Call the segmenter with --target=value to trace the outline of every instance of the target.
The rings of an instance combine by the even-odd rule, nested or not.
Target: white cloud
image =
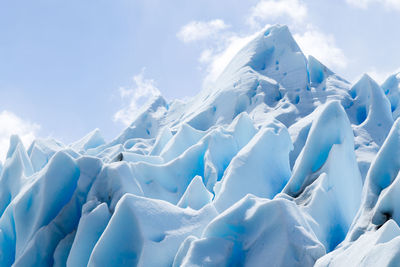
[[[294,38],[306,55],[312,55],[326,65],[334,70],[336,68],[344,70],[348,64],[348,60],[343,51],[337,46],[333,35],[323,33],[316,28],[308,24],[304,32],[294,34]],[[206,83],[215,81],[236,54],[248,43],[259,34],[272,25],[266,25],[264,28],[258,31],[253,34],[242,37],[232,33],[229,37],[225,37],[224,42],[218,49],[208,49],[204,50],[200,57],[199,61],[204,64],[207,64],[207,75],[205,81]]]
[[[0,159],[3,160],[5,159],[9,146],[9,140],[11,135],[16,134],[20,137],[26,149],[35,138],[36,134],[40,127],[39,125],[22,119],[13,113],[9,111],[2,111],[0,114]]]
[[[400,72],[400,69],[393,71],[394,70],[389,71],[379,70],[375,68],[371,68],[367,73],[370,77],[374,79],[377,83],[381,85],[389,76],[394,74]]]
[[[199,21],[193,21],[183,26],[177,34],[177,37],[181,40],[186,43],[196,41],[203,40],[208,38],[214,36],[221,31],[226,29],[230,26],[220,19],[216,19],[207,22]]]
[[[124,104],[122,109],[118,111],[114,114],[114,121],[121,122],[126,125],[129,125],[137,114],[142,106],[155,97],[159,96],[161,93],[157,88],[153,79],[144,79],[144,68],[141,72],[133,77],[134,84],[135,84],[133,88],[127,88],[121,87],[119,90],[120,96]]]
[[[242,48],[258,34],[270,26],[267,22],[271,23],[276,19],[286,22],[294,32],[294,37],[305,54],[310,54],[314,56],[329,67],[336,68],[345,69],[348,64],[348,60],[341,49],[336,44],[333,35],[327,34],[322,32],[312,25],[307,17],[308,9],[306,4],[301,0],[260,0],[256,5],[250,8],[250,14],[247,20],[251,27],[253,34],[242,35],[232,31],[226,30],[229,27],[221,20],[214,20],[207,22],[192,22],[182,27],[181,31],[177,35],[183,42],[192,42],[202,40],[203,51],[199,57],[199,61],[206,69],[206,76],[204,82],[205,86],[215,81],[232,59],[239,51]]]
[[[205,79],[205,83],[214,82],[237,53],[259,33],[259,31],[254,34],[242,37],[235,34],[232,34],[224,39],[223,43],[221,43],[219,48],[215,49],[208,49],[204,50],[200,57],[200,62],[207,64],[207,75]]]
[[[251,8],[251,13],[249,17],[248,21],[252,26],[257,25],[261,22],[269,21],[274,20],[278,18],[288,18],[298,22],[303,20],[307,15],[307,6],[300,0],[260,0],[255,6]]]
[[[251,14],[248,20],[249,23],[254,27],[260,28],[260,23],[271,22],[277,19],[286,22],[293,32],[293,36],[305,54],[312,55],[328,66],[334,68],[344,69],[348,64],[348,60],[341,49],[336,44],[333,35],[324,33],[312,25],[307,16],[308,12],[308,8],[305,2],[301,0],[260,0],[256,5],[251,8]]]
[[[400,0],[346,0],[347,3],[351,5],[356,7],[365,9],[369,7],[369,5],[373,4],[377,4],[382,5],[389,9],[392,8],[394,8],[400,11]]]
[[[348,64],[348,60],[341,49],[336,45],[335,40],[333,35],[323,33],[316,29],[311,26],[308,26],[308,30],[302,33],[298,33],[294,34],[294,37],[297,42],[302,50],[306,55],[311,55],[313,56],[329,67],[333,68],[337,68],[344,69]]]
[[[198,21],[193,21],[182,27],[177,36],[180,40],[186,43],[198,41],[203,41],[202,45],[203,49],[198,61],[206,67],[206,74],[205,83],[211,82],[215,80],[238,51],[251,39],[250,36],[244,37],[240,37],[235,33],[227,30],[230,26],[226,24],[223,20],[217,19],[206,22]]]

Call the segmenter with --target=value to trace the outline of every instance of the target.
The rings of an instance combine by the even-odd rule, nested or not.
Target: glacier
[[[1,168],[0,191],[0,266],[291,266],[400,266],[400,252],[400,73],[393,74],[381,85],[365,74],[353,85],[311,56],[305,56],[293,38],[287,26],[275,25],[265,29],[238,52],[217,80],[203,89],[193,99],[168,101],[159,95],[141,108],[126,129],[112,141],[106,141],[98,128],[71,144],[65,144],[53,139],[37,139],[26,149],[17,135],[12,136],[6,159]]]

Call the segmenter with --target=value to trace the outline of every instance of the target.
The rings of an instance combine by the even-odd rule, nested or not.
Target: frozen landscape
[[[286,26],[275,25],[265,30],[246,45],[234,58],[216,81],[187,102],[176,100],[170,102],[159,96],[143,107],[127,128],[111,142],[106,142],[98,129],[69,145],[50,139],[37,139],[26,149],[18,136],[12,136],[6,160],[1,168],[0,191],[0,266],[247,266],[400,266],[400,119],[400,74],[392,74],[381,86],[366,74],[353,85],[337,75],[312,56],[305,57]]]

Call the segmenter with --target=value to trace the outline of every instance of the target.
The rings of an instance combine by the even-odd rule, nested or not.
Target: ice
[[[290,153],[290,163],[291,169],[293,169],[295,162],[304,146],[308,136],[312,123],[320,112],[320,107],[318,107],[314,112],[305,117],[301,119],[297,122],[291,125],[288,129],[290,135],[293,142],[293,149]]]
[[[65,266],[72,244],[75,238],[75,232],[72,232],[59,242],[54,253],[54,257],[53,255],[54,261],[53,266],[56,267],[61,267]]]
[[[53,139],[36,139],[31,145],[27,151],[33,166],[35,172],[36,172],[42,169],[49,161],[52,156],[58,151],[62,150],[65,146],[63,144]]]
[[[110,213],[106,204],[105,203],[99,204],[94,201],[85,204],[82,211],[82,215],[77,229],[76,234],[69,252],[65,261],[67,266],[86,266],[89,260],[89,258],[93,249],[107,225],[110,219]],[[91,207],[97,204],[97,206]]]
[[[53,225],[48,225],[57,215],[65,206],[70,200],[77,185],[77,181],[79,177],[79,170],[74,160],[64,152],[57,152],[51,160],[46,168],[44,173],[40,173],[34,177],[22,190],[23,194],[20,194],[10,203],[0,219],[0,227],[3,239],[7,241],[1,245],[8,247],[2,251],[1,264],[6,266],[15,260],[15,266],[23,266],[27,259],[31,258],[35,252],[40,256],[35,256],[38,263],[46,261],[45,257],[52,256],[46,250],[50,245],[54,250],[57,243],[57,236],[53,236],[44,243],[39,242],[41,239],[46,237],[49,233],[46,228],[51,229]],[[62,224],[74,223],[72,218],[65,218],[61,213],[58,217]]]
[[[129,165],[125,162],[116,162],[104,167],[99,174],[91,187],[88,195],[88,199],[97,199],[108,204],[108,207],[113,210],[120,199],[124,194],[128,193],[132,193],[138,195],[143,195],[143,191],[138,181],[134,178],[132,170]]]
[[[185,240],[175,258],[173,266],[228,266],[231,264],[229,260],[234,244],[231,240],[216,237],[197,239],[191,236]]]
[[[295,164],[292,176],[283,192],[294,198],[304,211],[312,217],[311,225],[318,238],[324,245],[327,251],[331,251],[344,239],[347,232],[359,207],[362,187],[362,182],[354,152],[353,134],[346,114],[339,102],[330,102],[323,107],[311,127],[306,143]]]
[[[127,194],[120,201],[125,201],[134,213],[143,238],[143,249],[138,266],[167,266],[172,265],[175,256],[180,245],[188,235],[193,235],[200,236],[207,222],[211,221],[217,214],[212,205],[208,205],[197,211],[190,209],[183,209],[164,201],[145,198]],[[131,228],[132,226],[128,224],[126,227]],[[119,229],[124,230],[125,228]]]
[[[336,251],[326,255],[318,260],[315,266],[317,267],[328,266],[334,267],[339,266],[396,266],[400,259],[400,252],[398,248],[400,244],[400,227],[392,220],[388,220],[378,231],[362,235],[354,244],[340,248]]]
[[[173,136],[169,128],[168,127],[164,127],[160,132],[150,153],[150,155],[159,155],[165,146],[170,140]]]
[[[379,226],[385,223],[389,218],[393,218],[396,222],[400,223],[400,213],[399,215],[400,210],[396,209],[396,204],[399,200],[398,195],[399,197],[400,191],[400,179],[398,174],[395,179],[387,188],[383,189],[381,194],[376,204],[374,213],[372,217],[372,223]]]
[[[392,128],[388,136],[377,155],[370,168],[365,182],[361,205],[358,215],[349,233],[349,240],[354,241],[363,233],[374,228],[372,217],[375,216],[375,222],[379,222],[382,215],[378,214],[374,214],[374,209],[380,197],[384,198],[380,205],[384,205],[386,201],[389,201],[390,197],[393,193],[391,192],[397,188],[395,180],[398,175],[400,168],[400,159],[399,155],[400,139],[400,119],[397,119]],[[389,207],[391,212],[393,212],[395,207]],[[389,213],[387,217],[392,217],[391,213]]]
[[[82,152],[92,148],[95,148],[104,144],[105,144],[105,141],[103,137],[102,137],[99,129],[95,129],[95,130],[91,132],[81,139],[72,144],[71,145],[72,148],[77,151]]]
[[[112,161],[114,162],[119,161],[136,162],[140,162],[140,161],[149,163],[154,164],[160,164],[164,163],[164,159],[159,156],[157,156],[145,155],[133,152],[124,151],[117,155]]]
[[[304,191],[305,187],[309,185],[317,178],[314,174],[323,166],[327,159],[333,146],[343,144],[351,153],[353,149],[353,136],[350,125],[345,112],[338,102],[331,102],[326,105],[312,125],[304,147],[297,159],[293,169],[293,175],[283,191],[289,195],[296,197]]]
[[[196,143],[204,136],[204,132],[194,129],[190,126],[186,124],[182,124],[178,131],[165,146],[161,152],[160,155],[166,162],[171,160],[175,158],[184,152],[188,148]]]
[[[160,126],[159,121],[164,115],[168,107],[166,100],[161,96],[157,96],[147,105],[144,106],[138,113],[137,117],[133,118],[132,117],[133,121],[129,127],[119,136],[108,144],[106,146],[124,143],[126,141],[132,138],[147,138],[156,137],[158,133]]]
[[[185,192],[177,204],[178,207],[185,208],[189,207],[193,209],[198,210],[200,209],[207,204],[210,203],[213,198],[213,194],[208,191],[205,187],[201,177],[199,176],[194,177],[191,182],[187,188]]]
[[[387,96],[391,104],[391,109],[393,116],[394,119],[397,119],[400,115],[399,100],[400,102],[400,73],[398,73],[392,75],[386,79],[386,81],[382,84],[382,88]]]
[[[87,266],[136,266],[140,259],[143,247],[143,238],[137,217],[136,217],[134,208],[129,201],[129,195],[125,195],[118,204],[107,226],[94,247],[89,259]]]
[[[132,123],[113,140],[106,142],[97,128],[73,144],[65,144],[53,139],[37,139],[26,149],[18,136],[11,136],[9,149],[0,173],[0,266],[267,266],[353,266],[396,266],[400,258],[400,211],[398,207],[400,190],[400,118],[393,122],[399,116],[400,74],[391,75],[380,87],[368,74],[352,85],[312,56],[305,57],[286,26],[274,25],[262,30],[238,52],[215,82],[206,84],[196,97],[186,100],[166,100],[160,95],[153,98],[132,117]]]
[[[260,197],[272,198],[283,189],[291,174],[289,164],[289,152],[292,148],[292,145],[289,134],[286,128],[279,125],[269,125],[259,131],[247,145],[239,151],[228,167],[222,179],[221,188],[215,198],[214,204],[219,211],[223,211],[242,198],[247,194],[251,193]]]
[[[33,169],[30,161],[23,145],[21,141],[18,136],[11,136],[10,141],[10,148],[7,154],[7,159],[2,169],[0,193],[0,215],[2,214],[10,203],[17,195],[23,186],[29,181],[27,177],[33,174]]]
[[[372,164],[367,176],[364,187],[360,209],[341,247],[330,253],[320,261],[320,266],[326,266],[329,262],[336,263],[331,266],[342,266],[347,260],[367,266],[389,266],[398,260],[400,256],[400,251],[397,249],[399,240],[398,236],[400,232],[398,225],[398,212],[396,203],[398,188],[398,175],[400,167],[400,163],[396,154],[399,146],[399,118],[394,124],[387,138]]]
[[[177,258],[184,266],[203,266],[207,265],[214,266],[230,266],[234,265],[245,266],[264,266],[267,258],[269,266],[313,266],[314,262],[325,253],[324,247],[316,238],[301,212],[293,202],[281,199],[277,200],[268,200],[248,195],[221,214],[209,224],[199,240],[192,239],[189,246],[183,242],[183,246],[188,246],[187,252],[183,259]],[[295,241],[301,239],[301,243]]]
[[[353,106],[349,110],[349,117],[360,127],[368,131],[368,133],[378,145],[382,144],[393,123],[393,119],[389,101],[385,96],[383,91],[376,82],[372,80],[369,76],[365,74],[350,90],[352,97],[357,100]],[[380,128],[384,130],[375,130],[375,128]]]
[[[275,80],[288,90],[294,90],[298,88],[302,89],[306,89],[308,85],[307,65],[307,61],[305,57],[286,26],[279,25],[265,30],[262,34],[259,35],[237,54],[227,68],[226,73],[221,75],[222,80],[225,74],[234,72],[243,67],[248,66],[252,69],[261,73]]]
[[[16,256],[20,255],[25,248],[28,240],[30,240],[37,230],[43,226],[48,224],[58,213],[71,197],[75,189],[79,175],[79,170],[72,158],[62,152],[58,152],[51,160],[47,169],[44,175],[39,177],[32,185],[29,189],[29,191],[16,200],[13,206],[14,213],[16,242]],[[31,222],[27,226],[27,221]],[[56,181],[53,177],[57,177]]]
[[[325,79],[334,74],[334,73],[325,66],[315,58],[311,55],[308,58],[308,68],[310,79],[311,86],[317,85],[315,86],[317,86],[324,82]]]
[[[208,146],[205,152],[204,157],[204,181],[207,188],[212,192],[216,183],[221,180],[224,173],[231,161],[243,144],[238,142],[247,141],[249,136],[243,135],[239,136],[237,131],[226,131],[223,129],[216,129],[211,131],[207,137],[208,141]],[[252,131],[251,127],[248,131]]]
[[[249,116],[245,111],[237,116],[229,126],[228,129],[229,130],[233,132],[233,136],[236,141],[238,148],[239,149],[243,148],[252,138],[257,132],[257,130],[255,127],[253,122]]]

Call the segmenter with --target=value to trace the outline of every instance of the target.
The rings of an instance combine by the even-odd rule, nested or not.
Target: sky
[[[168,100],[189,98],[195,96],[203,87],[211,84],[238,50],[267,24],[287,24],[305,54],[312,54],[335,72],[353,83],[364,73],[368,73],[381,84],[388,75],[400,70],[400,0],[190,0],[63,0],[0,0],[0,161],[4,158],[11,134],[18,134],[26,147],[36,138],[55,138],[68,145],[98,127],[107,141],[113,139],[132,121],[139,107],[154,96],[161,94]]]

